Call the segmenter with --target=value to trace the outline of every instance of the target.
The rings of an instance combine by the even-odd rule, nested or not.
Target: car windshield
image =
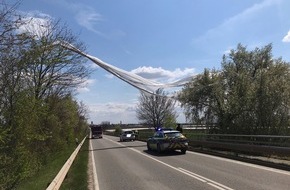
[[[165,133],[165,136],[171,138],[180,137],[183,135],[179,132],[171,132],[169,133]]]

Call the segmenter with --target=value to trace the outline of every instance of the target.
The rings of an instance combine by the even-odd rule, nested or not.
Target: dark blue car
[[[154,135],[147,140],[147,148],[150,152],[150,150],[155,150],[159,152],[159,153],[163,151],[170,150],[179,150],[184,154],[185,154],[188,148],[188,141],[186,137],[178,131],[174,130],[159,130],[155,132]]]

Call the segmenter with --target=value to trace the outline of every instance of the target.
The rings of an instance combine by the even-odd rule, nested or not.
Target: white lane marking
[[[173,168],[180,172],[191,177],[196,179],[204,183],[205,183],[207,182],[203,179],[191,174],[179,169],[180,168]]]
[[[242,165],[250,167],[264,170],[280,174],[289,175],[290,177],[290,172],[289,172],[282,170],[277,169],[264,166],[257,165],[253,164],[240,161],[234,160],[229,159],[215,156],[211,155],[204,154],[190,151],[187,151],[187,153],[188,153],[201,156],[206,157],[212,158],[215,159],[229,162]]]
[[[99,186],[97,174],[96,167],[95,163],[94,154],[92,143],[91,139],[90,141],[91,157],[92,157],[93,173],[94,189],[95,190],[99,190]]]
[[[216,188],[217,189],[221,190],[225,190],[225,189],[216,185],[211,183],[206,183]]]
[[[198,177],[204,180],[208,184],[216,187],[217,186],[222,189],[233,190],[233,189],[226,186],[210,179],[205,177],[192,172],[185,169],[179,167],[178,169],[179,169],[185,172]]]
[[[177,168],[159,160],[141,152],[142,151],[137,150],[133,148],[128,147],[128,149],[129,149],[144,156],[153,160],[170,168],[182,173],[198,180],[211,186],[216,188],[220,190],[233,190],[233,189],[219,183],[202,176],[189,171],[182,168]],[[108,138],[103,137],[103,138],[112,142],[120,145],[124,147],[126,147],[125,145],[118,142],[112,140]]]

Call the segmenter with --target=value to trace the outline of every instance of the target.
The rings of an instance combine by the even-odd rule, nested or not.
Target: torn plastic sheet
[[[194,76],[187,77],[176,81],[174,82],[165,84],[153,81],[142,77],[136,74],[132,73],[129,72],[116,67],[105,62],[96,57],[90,55],[83,52],[72,45],[66,42],[57,42],[57,44],[59,44],[63,47],[75,52],[87,58],[92,61],[99,66],[115,76],[133,86],[138,89],[146,92],[151,94],[155,94],[156,90],[160,89],[165,89],[177,87],[180,87],[184,85],[192,80]]]

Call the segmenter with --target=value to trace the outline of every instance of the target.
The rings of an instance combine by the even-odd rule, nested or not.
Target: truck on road
[[[96,125],[92,124],[90,125],[91,131],[91,135],[92,139],[97,138],[103,138],[103,129],[101,125]]]

